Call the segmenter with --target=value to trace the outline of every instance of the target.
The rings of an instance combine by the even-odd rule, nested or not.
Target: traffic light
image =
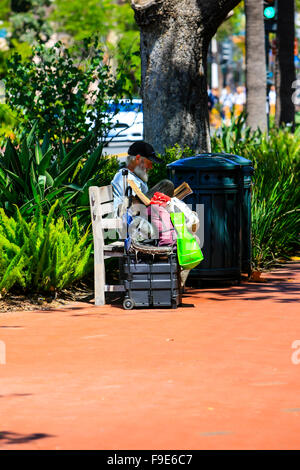
[[[232,59],[232,54],[233,52],[232,47],[232,43],[228,42],[224,42],[222,45],[222,48],[221,63],[224,65],[231,61]]]
[[[277,26],[278,4],[277,6],[278,0],[264,0],[263,13],[264,18],[265,28],[267,32],[276,32]]]

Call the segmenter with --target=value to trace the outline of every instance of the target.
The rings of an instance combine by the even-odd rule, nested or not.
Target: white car
[[[128,100],[130,99],[122,99],[117,104],[110,102],[108,105],[108,112],[112,114],[111,122],[112,126],[107,136],[107,141],[111,142],[134,141],[143,140],[143,117],[142,100],[138,99]]]

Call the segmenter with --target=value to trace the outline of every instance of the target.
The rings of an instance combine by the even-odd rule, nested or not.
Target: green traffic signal
[[[268,19],[273,19],[275,16],[276,12],[274,7],[270,6],[264,9],[264,17]]]

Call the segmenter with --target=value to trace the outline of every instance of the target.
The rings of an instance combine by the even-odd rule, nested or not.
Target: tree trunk
[[[284,124],[291,123],[293,128],[295,123],[295,107],[292,98],[294,92],[293,85],[295,78],[294,51],[295,27],[295,23],[294,16],[295,12],[294,7],[294,0],[278,0],[278,14],[277,37],[276,74],[275,72],[276,88],[276,113],[275,120],[277,126]]]
[[[266,62],[265,37],[263,11],[263,0],[245,0],[246,26],[246,78],[247,100],[246,104],[247,118],[247,125],[253,129],[259,128],[263,131],[266,131],[267,127],[266,100]]]
[[[210,143],[206,70],[207,54],[209,42],[228,13],[241,0],[132,0],[132,6],[135,12],[135,18],[141,30],[142,93],[144,114],[144,134],[145,140],[151,143],[158,152],[162,153],[168,147],[173,147],[177,142],[182,148],[188,146],[197,152],[211,151]]]

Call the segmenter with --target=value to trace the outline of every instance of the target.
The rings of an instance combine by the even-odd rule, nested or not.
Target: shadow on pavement
[[[0,395],[0,398],[19,397],[30,396],[33,394],[29,393],[11,393],[13,394]]]
[[[193,290],[191,287],[187,293],[189,297],[201,294],[212,294],[217,296],[215,297],[205,297],[211,300],[223,301],[230,300],[228,301],[237,300],[262,300],[271,299],[277,302],[288,303],[298,301],[299,297],[300,283],[292,280],[285,280],[285,282],[274,279],[272,281],[268,281],[265,283],[248,283],[233,287],[224,288],[223,286],[218,289],[206,286],[202,289]]]
[[[6,431],[0,431],[0,443],[8,444],[20,444],[29,442],[49,437],[56,437],[51,435],[43,433],[34,433],[26,435],[24,433],[24,435],[17,433]]]
[[[16,329],[20,328],[22,329],[25,327],[23,326],[7,326],[3,325],[5,326],[0,326],[0,328]]]

